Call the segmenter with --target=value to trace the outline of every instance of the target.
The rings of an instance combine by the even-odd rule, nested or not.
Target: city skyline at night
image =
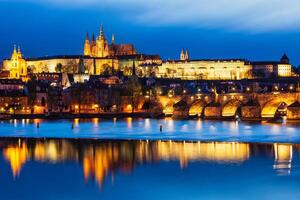
[[[0,33],[0,59],[9,58],[14,44],[21,45],[25,57],[37,57],[49,55],[67,55],[82,54],[82,48],[84,37],[87,31],[97,33],[101,23],[105,25],[107,35],[115,34],[117,42],[129,42],[135,44],[137,50],[150,54],[160,54],[163,59],[176,59],[181,49],[185,48],[189,50],[191,58],[211,59],[220,58],[243,58],[253,60],[278,60],[283,53],[288,53],[292,64],[297,66],[300,61],[298,54],[300,47],[297,37],[299,33],[296,23],[292,20],[288,23],[281,22],[275,19],[284,15],[275,9],[273,16],[257,14],[257,19],[265,19],[265,26],[253,23],[256,19],[253,15],[241,18],[244,27],[232,18],[241,16],[236,10],[246,11],[244,7],[237,4],[235,8],[225,11],[214,18],[204,14],[200,15],[194,14],[188,17],[185,12],[180,13],[181,19],[174,18],[172,14],[167,15],[162,22],[153,16],[146,17],[147,12],[142,12],[142,10],[152,11],[152,7],[131,1],[121,4],[117,1],[107,2],[101,6],[95,1],[89,1],[89,4],[82,5],[80,0],[68,7],[68,1],[50,3],[46,1],[39,3],[35,1],[17,1],[11,2],[1,1],[0,16],[4,21]],[[157,15],[161,15],[161,10],[170,9],[170,13],[176,12],[182,1],[171,5],[167,0]],[[196,8],[203,9],[199,8],[199,4],[189,0],[184,8],[188,11],[194,3]],[[297,2],[291,2],[287,8],[281,5],[283,14],[293,4],[297,9]],[[260,5],[259,1],[249,7],[250,11]],[[225,18],[226,22],[222,23],[221,17],[229,12],[229,17]],[[286,14],[285,20],[290,19],[290,14]],[[136,11],[139,4],[141,11]],[[215,10],[220,12],[219,5]],[[266,20],[272,17],[272,20]]]

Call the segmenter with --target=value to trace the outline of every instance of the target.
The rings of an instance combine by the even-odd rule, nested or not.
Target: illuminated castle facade
[[[127,55],[135,55],[138,53],[137,52],[132,44],[115,44],[115,39],[114,35],[112,35],[111,44],[109,44],[107,39],[106,38],[103,30],[103,26],[101,25],[100,31],[100,35],[95,40],[95,38],[94,34],[91,41],[90,41],[88,33],[87,33],[84,45],[84,55],[86,56],[102,58],[109,57]]]
[[[133,70],[133,62],[136,67],[136,74],[140,77],[145,77],[154,76],[158,78],[177,78],[187,80],[238,80],[247,78],[251,78],[257,74],[263,74],[267,76],[274,75],[280,77],[287,77],[292,76],[290,63],[288,58],[285,54],[280,61],[252,62],[242,59],[191,59],[188,50],[181,49],[179,59],[162,61],[159,55],[147,55],[138,53],[133,44],[116,44],[114,35],[112,34],[111,43],[108,42],[104,33],[103,26],[101,26],[99,36],[93,36],[91,41],[87,33],[84,44],[83,55],[68,55],[48,56],[36,58],[23,58],[20,48],[14,48],[11,58],[4,60],[3,65],[4,70],[9,71],[9,78],[21,78],[23,79],[27,77],[27,70],[33,73],[64,73],[79,74],[98,75],[106,73],[119,72],[123,72],[123,74],[128,76],[132,74]]]

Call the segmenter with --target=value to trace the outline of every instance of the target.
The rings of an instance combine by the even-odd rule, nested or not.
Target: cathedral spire
[[[189,60],[189,55],[188,50],[186,50],[185,55],[185,60]]]
[[[100,30],[100,39],[103,38],[104,38],[104,34],[103,25],[101,23]]]
[[[14,45],[14,48],[13,53],[16,53],[17,52],[16,47],[16,45]]]
[[[180,55],[180,60],[183,61],[185,60],[185,56],[184,49],[182,49]]]
[[[111,43],[114,44],[115,42],[115,38],[114,34],[112,34],[112,38]]]
[[[92,39],[92,43],[95,43],[95,36],[93,32]]]
[[[86,37],[84,45],[84,55],[87,56],[91,56],[91,47],[88,33],[86,33]]]

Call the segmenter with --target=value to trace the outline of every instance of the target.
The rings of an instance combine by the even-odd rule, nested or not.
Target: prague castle
[[[9,71],[9,78],[21,78],[26,80],[27,75],[27,71],[31,73],[41,73],[45,72],[49,73],[62,72],[76,74],[99,75],[109,72],[121,72],[125,75],[131,75],[133,71],[133,62],[136,67],[136,74],[141,77],[145,77],[154,76],[158,78],[177,78],[187,80],[237,80],[256,77],[262,74],[266,77],[273,75],[279,77],[287,77],[292,76],[290,63],[288,58],[285,54],[280,61],[251,62],[244,59],[191,59],[188,50],[182,50],[179,56],[179,60],[170,60],[162,61],[159,55],[149,55],[138,53],[133,44],[116,44],[114,34],[112,36],[110,45],[107,39],[101,25],[99,36],[95,38],[93,34],[91,41],[87,33],[84,43],[83,55],[68,55],[50,56],[35,58],[23,58],[20,48],[14,47],[12,55],[10,59],[5,59],[3,63],[3,70]]]
[[[85,42],[84,47],[84,55],[86,56],[97,57],[101,58],[108,57],[126,55],[136,55],[137,53],[133,45],[131,44],[115,44],[115,39],[114,35],[112,35],[111,44],[109,44],[104,34],[103,28],[102,24],[100,30],[100,36],[95,39],[94,34],[91,42],[87,33]]]

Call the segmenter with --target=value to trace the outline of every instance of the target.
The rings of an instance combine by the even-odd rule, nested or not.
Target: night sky
[[[294,65],[300,65],[300,4],[295,0],[291,0],[285,5],[283,1],[273,0],[266,1],[258,0],[234,0],[230,2],[223,0],[210,1],[206,0],[188,0],[184,1],[174,0],[155,0],[151,1],[125,0],[63,0],[45,0],[41,1],[35,0],[0,0],[0,59],[10,57],[14,44],[20,45],[25,57],[35,57],[49,55],[60,55],[81,54],[86,32],[98,34],[101,22],[104,26],[105,33],[110,42],[111,33],[115,33],[116,43],[133,43],[139,52],[151,54],[159,54],[165,59],[178,59],[181,48],[188,48],[191,59],[214,58],[244,58],[252,60],[279,60],[283,53],[287,53]]]

